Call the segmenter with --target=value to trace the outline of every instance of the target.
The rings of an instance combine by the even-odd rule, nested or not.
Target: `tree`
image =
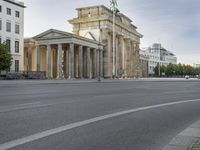
[[[160,65],[160,75],[163,75],[161,74],[166,72],[166,67],[164,65]],[[154,69],[155,75],[157,75],[158,77],[159,73],[159,64],[158,62]]]
[[[10,50],[6,44],[4,43],[1,44],[0,42],[0,71],[8,70],[11,66],[12,64],[12,56],[10,52]]]
[[[170,63],[166,68],[166,75],[170,76],[168,75],[174,75],[176,71],[175,69],[175,65],[174,65]]]

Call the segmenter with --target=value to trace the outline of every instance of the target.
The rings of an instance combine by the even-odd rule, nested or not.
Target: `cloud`
[[[141,40],[141,47],[149,46],[149,45],[155,42],[160,42],[166,48],[173,51],[181,61],[187,63],[192,60],[196,62],[200,61],[200,56],[198,52],[200,49],[200,4],[199,0],[161,0],[157,1],[153,0],[118,0],[118,6],[120,11],[129,17],[138,28],[138,31],[142,33],[144,36]],[[82,7],[94,5],[104,5],[109,6],[109,0],[96,0],[90,1],[76,0],[59,0],[59,2],[56,0],[24,0],[27,7],[25,10],[25,36],[32,36],[49,29],[50,28],[54,28],[70,32],[72,31],[72,26],[66,21],[75,17],[76,17],[77,13],[75,9],[78,7]],[[184,56],[188,56],[191,55],[195,59],[188,59]],[[198,55],[193,55],[195,53]]]

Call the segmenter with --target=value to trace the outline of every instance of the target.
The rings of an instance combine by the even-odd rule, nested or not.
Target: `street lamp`
[[[115,14],[120,11],[117,9],[117,4],[116,0],[112,0],[111,3],[111,8],[113,12],[113,60],[112,64],[113,62],[112,71],[112,77],[114,81],[115,75],[115,69],[116,71],[115,67],[116,69],[115,62],[115,54],[116,56],[115,51],[116,47],[115,49],[116,45],[115,44]]]

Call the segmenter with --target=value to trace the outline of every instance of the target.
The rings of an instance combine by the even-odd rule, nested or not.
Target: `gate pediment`
[[[47,39],[51,39],[66,38],[70,38],[74,36],[70,33],[57,30],[53,29],[49,29],[51,30],[48,30],[34,37],[34,39],[38,40]]]

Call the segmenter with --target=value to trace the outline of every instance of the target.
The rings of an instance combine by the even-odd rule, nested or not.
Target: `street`
[[[109,82],[70,82],[58,82],[54,81],[48,82],[30,82],[22,81],[17,82],[13,81],[3,82],[0,81],[0,150],[10,149],[11,150],[160,150],[168,144],[173,137],[193,123],[200,119],[200,81],[190,81],[186,80],[180,81],[176,80],[170,81],[126,81],[112,80]]]

